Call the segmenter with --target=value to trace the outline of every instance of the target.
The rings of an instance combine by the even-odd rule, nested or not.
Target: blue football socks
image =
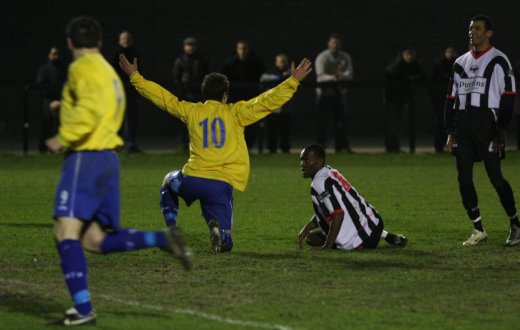
[[[160,204],[163,215],[167,226],[175,226],[179,207],[178,202],[178,196],[171,193],[170,189],[166,186],[162,186],[160,193]]]
[[[121,229],[112,234],[107,234],[101,245],[101,251],[105,254],[113,252],[123,252],[147,248],[154,247],[158,247],[162,249],[167,249],[167,240],[164,232],[141,231],[132,229]]]
[[[61,262],[61,266],[65,280],[74,303],[74,306],[79,313],[83,315],[88,315],[92,310],[92,306],[88,289],[87,276],[87,270],[86,259],[79,240],[66,239],[58,243],[57,247]]]

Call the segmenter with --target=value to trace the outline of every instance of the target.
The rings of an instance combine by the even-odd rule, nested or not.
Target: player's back
[[[244,137],[244,126],[240,124],[237,115],[237,105],[227,104],[212,100],[201,103],[197,103],[192,106],[188,113],[186,121],[190,138],[190,158],[183,170],[184,174],[208,178],[224,178],[232,184],[236,180],[241,181],[241,177],[247,177],[249,173],[249,161],[248,152]]]
[[[121,82],[112,66],[98,53],[86,53],[72,63],[68,73],[68,80],[64,89],[61,115],[62,125],[60,129],[60,137],[70,144],[71,148],[75,150],[92,150],[113,149],[122,145],[122,140],[117,134],[122,123],[125,106],[125,97]]]

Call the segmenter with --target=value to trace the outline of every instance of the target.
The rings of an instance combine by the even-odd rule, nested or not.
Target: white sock
[[[387,231],[383,230],[381,234],[381,238],[385,239],[387,237],[388,233]]]

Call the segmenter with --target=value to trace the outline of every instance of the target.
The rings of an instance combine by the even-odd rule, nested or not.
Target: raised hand
[[[119,64],[122,70],[129,76],[138,70],[137,58],[133,58],[133,63],[130,63],[128,59],[126,58],[124,54],[120,54],[119,57]]]
[[[312,70],[312,63],[309,59],[305,58],[304,58],[299,65],[295,69],[295,65],[293,61],[291,64],[291,74],[293,77],[299,81],[302,81]]]

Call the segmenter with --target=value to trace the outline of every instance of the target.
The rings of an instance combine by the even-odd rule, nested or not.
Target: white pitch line
[[[187,315],[194,316],[209,320],[230,324],[263,329],[286,330],[293,330],[293,328],[287,326],[276,324],[265,323],[253,321],[235,319],[224,317],[214,314],[207,313],[190,309],[173,308],[173,313],[181,315]],[[110,295],[94,293],[94,296],[110,302],[113,302],[118,304],[158,311],[164,311],[171,310],[160,305],[146,304],[136,301],[121,299]],[[34,283],[30,283],[19,280],[3,279],[5,278],[0,277],[0,284],[3,283],[18,284],[27,287],[31,286],[42,290],[46,289],[43,287]]]

